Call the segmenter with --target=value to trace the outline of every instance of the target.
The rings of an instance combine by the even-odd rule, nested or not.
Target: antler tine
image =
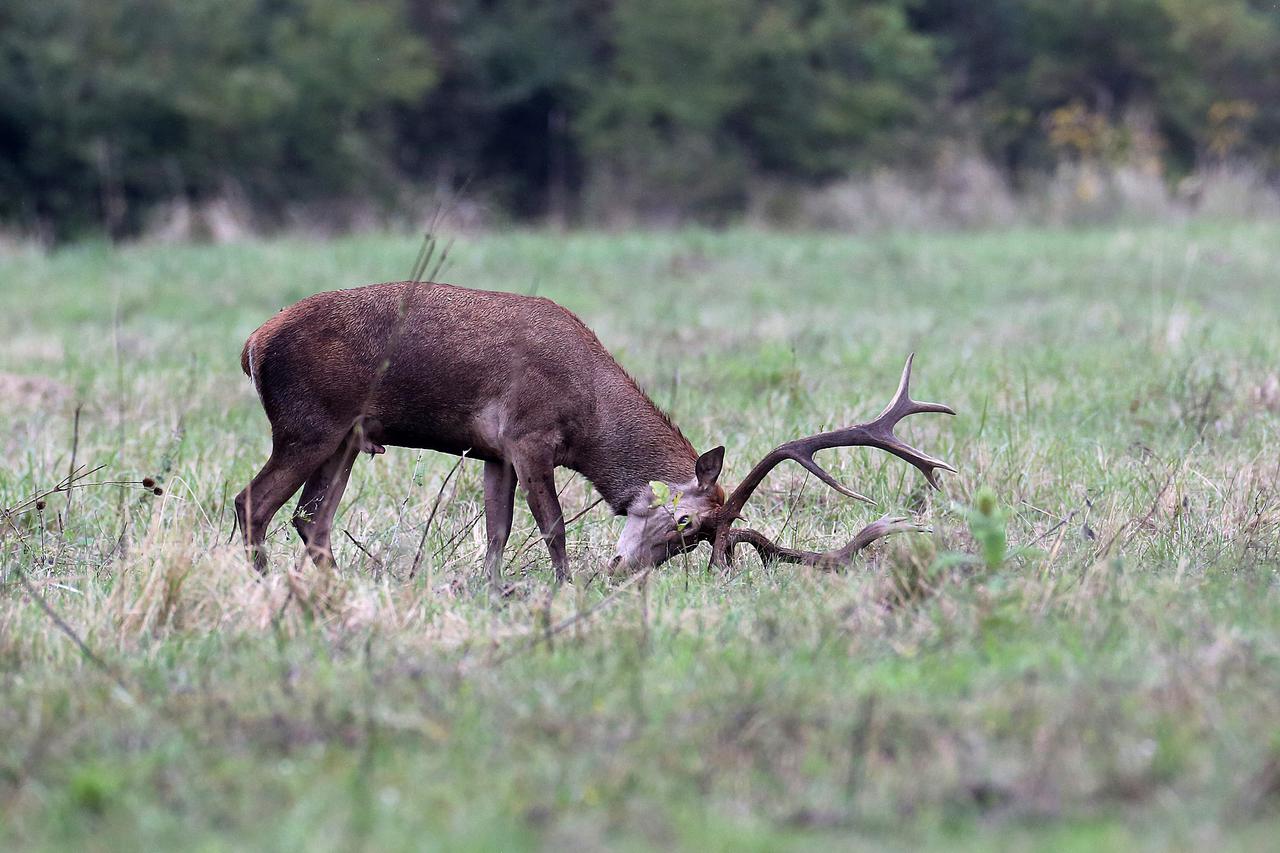
[[[886,420],[891,428],[907,416],[920,413],[939,413],[955,415],[955,410],[944,404],[915,401],[910,396],[910,380],[915,355],[913,351],[908,357],[902,372],[899,384],[893,398],[877,418],[868,425],[877,424]]]
[[[839,493],[851,498],[871,504],[875,503],[873,499],[851,490],[841,484],[828,472],[813,459],[811,451],[809,454],[794,454],[790,457],[807,469],[827,485]]]
[[[908,356],[903,369],[898,388],[893,398],[877,418],[861,427],[871,440],[862,443],[877,447],[901,458],[919,469],[931,486],[937,489],[941,488],[937,478],[937,469],[956,473],[956,469],[944,461],[926,454],[900,440],[893,431],[897,424],[910,415],[922,413],[937,413],[955,415],[955,411],[945,404],[916,401],[910,397],[910,382],[915,353]]]

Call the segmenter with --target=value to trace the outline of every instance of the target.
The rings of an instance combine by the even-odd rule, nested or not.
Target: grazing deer
[[[717,566],[732,563],[736,544],[749,543],[766,559],[835,567],[874,539],[912,526],[905,519],[885,517],[867,526],[844,548],[823,554],[780,547],[756,531],[732,527],[752,492],[778,463],[791,458],[843,495],[868,500],[838,484],[812,457],[820,449],[849,446],[874,446],[914,464],[936,488],[936,469],[956,470],[896,439],[892,429],[903,417],[920,412],[954,412],[944,405],[915,402],[909,398],[910,357],[892,403],[873,421],[784,443],[766,455],[728,497],[718,483],[725,450],[720,446],[700,454],[574,314],[547,299],[431,283],[400,282],[315,294],[278,313],[248,337],[240,362],[257,390],[272,428],[272,451],[267,463],[235,500],[238,521],[256,568],[265,570],[264,537],[273,516],[300,487],[302,491],[293,523],[316,564],[333,563],[329,529],[358,452],[381,453],[386,445],[428,449],[482,459],[487,545],[485,568],[495,589],[499,585],[503,550],[511,530],[516,483],[522,483],[559,581],[567,576],[565,525],[553,478],[557,465],[583,473],[616,514],[627,516],[612,566],[651,566],[710,541]],[[650,483],[662,483],[679,501],[659,503]]]

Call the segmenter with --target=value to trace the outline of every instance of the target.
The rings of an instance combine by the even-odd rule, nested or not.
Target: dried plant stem
[[[430,513],[424,526],[411,568],[409,578],[416,577],[420,564],[428,535],[440,505],[444,491],[449,482],[460,469],[466,458],[466,453],[464,452],[450,470],[442,482],[435,497]]]

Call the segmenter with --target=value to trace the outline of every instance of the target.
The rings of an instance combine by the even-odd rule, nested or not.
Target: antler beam
[[[749,528],[732,528],[727,535],[726,564],[733,565],[735,558],[735,549],[738,544],[745,543],[755,548],[763,563],[781,562],[806,565],[825,571],[834,571],[844,567],[855,554],[880,538],[900,532],[929,532],[929,528],[919,526],[906,517],[886,515],[862,528],[847,545],[842,548],[825,552],[816,552],[793,549],[778,545],[759,532]]]

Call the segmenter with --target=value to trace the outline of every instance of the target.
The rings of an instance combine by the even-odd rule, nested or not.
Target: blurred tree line
[[[291,205],[357,198],[394,207],[407,190],[466,184],[513,218],[593,222],[601,212],[623,207],[636,216],[722,217],[742,210],[753,181],[809,186],[876,166],[907,167],[928,161],[945,141],[966,140],[1017,182],[1066,158],[1125,157],[1136,149],[1134,115],[1143,117],[1141,144],[1169,180],[1214,160],[1244,159],[1272,173],[1280,168],[1280,7],[1272,0],[0,0],[0,222],[61,237],[102,229],[117,237],[137,233],[156,204],[236,196],[269,220]]]

